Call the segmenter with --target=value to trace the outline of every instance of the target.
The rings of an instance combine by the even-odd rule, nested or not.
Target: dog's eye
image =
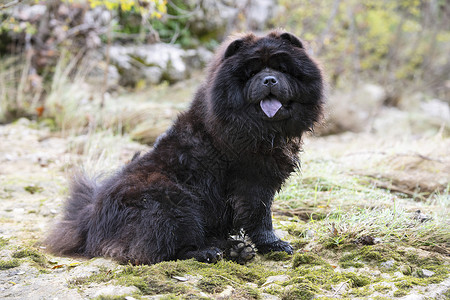
[[[255,76],[259,71],[257,70],[252,70],[250,69],[246,71],[245,74],[248,78],[251,78]]]
[[[288,71],[286,66],[282,65],[279,65],[278,70],[283,73],[287,73],[287,71]]]

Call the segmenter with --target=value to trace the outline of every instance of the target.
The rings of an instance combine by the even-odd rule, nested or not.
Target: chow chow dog
[[[104,256],[135,264],[151,264],[169,260],[194,258],[199,261],[213,263],[224,257],[243,263],[255,257],[254,246],[260,253],[283,251],[292,254],[293,248],[274,234],[271,216],[271,208],[274,196],[291,173],[299,167],[299,155],[302,135],[311,129],[321,116],[323,103],[323,78],[321,70],[305,49],[303,42],[291,33],[275,30],[261,37],[251,33],[230,38],[219,48],[208,68],[207,78],[197,91],[188,110],[180,115],[169,129],[157,139],[152,150],[145,154],[136,156],[126,165],[109,178],[101,182],[79,175],[73,180],[62,220],[55,225],[46,242],[52,253],[65,255]],[[249,243],[230,238],[230,234],[244,233]]]

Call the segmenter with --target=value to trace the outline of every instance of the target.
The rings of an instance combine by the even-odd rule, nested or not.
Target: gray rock
[[[305,231],[305,238],[308,239],[313,239],[315,237],[316,233],[316,231],[309,229]]]
[[[405,296],[400,298],[400,299],[405,300],[420,300],[424,299],[424,296],[423,295],[415,294],[410,294]]]
[[[417,272],[419,277],[423,278],[427,278],[432,276],[435,275],[435,272],[425,269],[422,269]]]
[[[110,48],[109,52],[111,63],[119,70],[120,76],[120,84],[129,86],[133,86],[142,79],[151,84],[155,84],[167,79],[171,83],[183,80],[189,77],[192,69],[197,69],[202,67],[212,58],[212,53],[204,48],[185,50],[176,45],[158,43],[154,44],[135,46],[127,46],[115,45]]]
[[[383,262],[379,265],[383,268],[389,269],[393,267],[395,263],[395,260],[390,260]]]
[[[36,4],[34,5],[29,6],[25,5],[22,5],[14,7],[12,15],[16,20],[29,21],[31,22],[36,20],[42,17],[46,11],[47,9],[45,5],[43,4]]]
[[[280,298],[274,295],[273,295],[266,293],[261,293],[261,299],[266,300],[279,300]]]
[[[267,25],[268,21],[274,17],[274,12],[276,12],[277,6],[276,1],[272,0],[252,0],[247,3],[248,7],[246,11],[246,16],[247,26],[252,30],[264,30]]]
[[[111,285],[102,288],[95,293],[94,297],[107,296],[108,296],[128,295],[132,294],[139,293],[139,289],[137,287],[133,286],[117,286]]]
[[[282,283],[287,281],[291,278],[287,275],[277,275],[275,276],[269,276],[266,281],[263,285],[264,286],[269,285],[269,284],[277,282],[278,283]]]
[[[193,10],[190,23],[190,29],[194,35],[200,36],[213,33],[216,38],[220,38],[237,27],[246,30],[264,30],[269,22],[275,15],[278,8],[277,1],[273,0],[250,0],[248,1],[238,0],[218,1],[210,0],[190,0],[191,7],[196,7]],[[244,21],[239,17],[245,15]]]
[[[227,286],[220,294],[216,296],[216,299],[231,299],[232,296],[235,290],[232,286]]]
[[[337,285],[332,285],[332,288],[334,292],[334,294],[340,295],[344,293],[349,290],[350,287],[348,283],[344,282],[343,283],[335,284]]]

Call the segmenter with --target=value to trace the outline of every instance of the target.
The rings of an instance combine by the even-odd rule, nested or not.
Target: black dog
[[[323,100],[323,83],[321,71],[305,51],[302,42],[290,33],[274,31],[262,37],[249,34],[231,39],[220,48],[210,66],[206,82],[199,88],[188,111],[180,115],[171,128],[157,140],[152,151],[133,160],[109,179],[99,184],[82,176],[75,177],[63,220],[57,225],[46,242],[53,253],[92,256],[108,256],[125,262],[148,264],[169,260],[194,258],[204,262],[215,262],[224,255],[242,263],[255,255],[243,242],[229,240],[230,234],[243,230],[261,253],[276,251],[294,252],[292,247],[273,233],[271,215],[271,206],[274,195],[288,177],[297,167],[302,134],[311,129],[321,115]]]

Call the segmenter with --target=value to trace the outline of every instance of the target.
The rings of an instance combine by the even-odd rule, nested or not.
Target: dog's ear
[[[302,43],[297,37],[290,33],[287,33],[287,32],[280,35],[280,38],[290,42],[293,46],[300,48],[304,48]]]
[[[232,56],[237,53],[237,51],[241,48],[244,43],[245,42],[241,39],[236,39],[238,40],[233,41],[227,48],[225,52],[224,57],[225,59]]]

